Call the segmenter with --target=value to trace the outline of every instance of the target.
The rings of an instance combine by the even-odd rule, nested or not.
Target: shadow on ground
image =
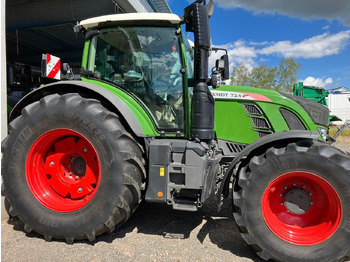
[[[91,243],[87,241],[77,241],[75,242],[93,245],[99,242],[111,243],[116,239],[123,239],[127,234],[136,230],[137,233],[152,235],[158,235],[166,238],[185,239],[192,238],[202,243],[208,236],[210,241],[221,249],[229,251],[234,255],[247,258],[259,262],[263,260],[258,257],[249,245],[247,245],[241,237],[232,215],[232,209],[230,200],[226,200],[220,212],[217,211],[216,198],[214,197],[207,201],[203,207],[196,212],[174,211],[171,206],[159,204],[143,202],[127,222],[109,234],[104,234],[96,238],[95,242]],[[14,230],[24,231],[23,225],[19,219],[15,218],[10,218],[7,222],[13,226]],[[27,237],[45,239],[40,235],[32,231],[31,233],[27,233]],[[62,242],[66,242],[63,240],[55,240],[53,241]],[[195,229],[199,226],[199,231]]]

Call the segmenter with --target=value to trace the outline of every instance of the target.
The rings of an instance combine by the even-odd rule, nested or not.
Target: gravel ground
[[[8,221],[2,221],[1,231],[1,262],[29,261],[129,261],[251,261],[262,261],[241,238],[232,216],[230,200],[226,201],[221,212],[215,210],[215,199],[211,199],[208,206],[204,207],[199,212],[189,212],[175,211],[169,206],[147,203],[143,203],[128,221],[122,226],[111,234],[106,234],[98,237],[96,242],[91,244],[84,241],[76,242],[71,246],[62,241],[45,242],[43,238],[37,234],[24,234],[22,225],[16,218]]]
[[[221,211],[217,212],[215,206],[215,199],[211,199],[208,204],[197,212],[189,212],[173,211],[171,207],[149,203],[143,203],[129,220],[121,227],[112,233],[99,236],[96,242],[92,243],[82,241],[69,245],[62,241],[47,242],[39,235],[34,233],[24,234],[23,225],[16,219],[2,220],[1,227],[1,261],[5,262],[26,261],[52,261],[146,261],[233,261],[237,262],[250,261],[262,261],[241,238],[232,216],[230,200],[226,200]],[[345,151],[350,151],[350,138],[340,138],[335,146]]]
[[[334,146],[344,151],[345,152],[349,152],[350,155],[350,137],[341,137],[341,135],[333,145]]]

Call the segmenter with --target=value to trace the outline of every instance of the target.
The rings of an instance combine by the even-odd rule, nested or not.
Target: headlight
[[[320,127],[317,128],[319,133],[320,133],[320,135],[325,142],[327,139],[327,130],[326,129],[318,128]]]

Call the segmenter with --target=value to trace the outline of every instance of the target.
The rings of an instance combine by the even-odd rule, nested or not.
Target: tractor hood
[[[250,87],[234,86],[224,85],[217,89],[210,90],[215,100],[215,128],[218,139],[229,141],[233,141],[244,144],[249,144],[263,136],[273,133],[289,130],[307,130],[318,131],[318,127],[327,128],[329,110],[325,107],[318,107],[318,104],[308,100],[301,103],[291,95],[285,95],[272,90],[262,89]]]

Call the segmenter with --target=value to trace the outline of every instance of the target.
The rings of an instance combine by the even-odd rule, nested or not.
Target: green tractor
[[[45,240],[64,239],[69,243],[84,239],[94,242],[96,236],[113,230],[127,220],[142,200],[170,205],[175,210],[196,211],[211,197],[217,196],[218,207],[232,193],[233,215],[244,239],[264,259],[287,261],[339,261],[350,257],[350,156],[321,141],[327,133],[329,110],[306,99],[262,89],[220,85],[229,76],[227,54],[218,59],[212,74],[208,79],[208,57],[212,50],[209,29],[209,18],[214,10],[212,0],[206,5],[199,0],[185,8],[182,19],[173,14],[119,14],[88,19],[75,26],[75,31],[83,34],[86,40],[82,62],[81,81],[59,81],[37,89],[26,96],[15,106],[10,115],[9,134],[2,144],[2,176],[6,207],[10,216],[20,218],[26,232],[34,231],[44,236]],[[194,33],[194,49],[182,35],[182,25],[186,25],[186,31]]]
[[[295,84],[293,88],[293,95],[301,97],[303,97],[310,100],[325,106],[328,107],[328,104],[326,99],[328,96],[330,92],[321,87],[309,86],[304,85],[303,82],[298,82],[300,83]],[[330,115],[329,118],[329,123],[331,123],[335,121],[341,121],[343,120],[334,115]]]

